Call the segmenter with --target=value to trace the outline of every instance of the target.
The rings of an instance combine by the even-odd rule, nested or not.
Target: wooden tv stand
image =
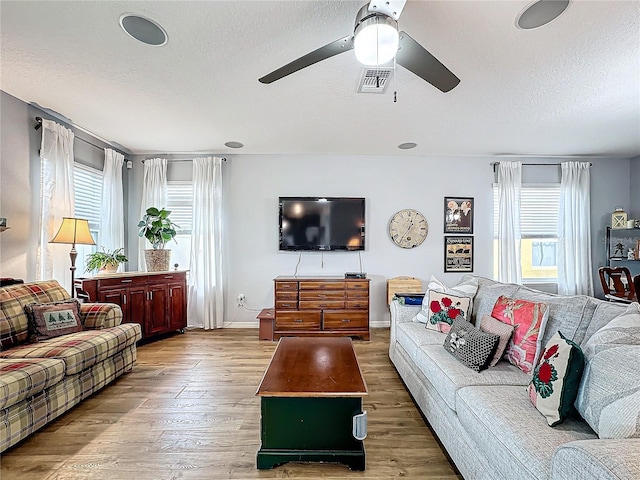
[[[274,279],[275,316],[273,335],[274,340],[288,336],[351,336],[369,340],[370,336],[369,317],[369,279],[346,279],[341,276],[279,276]]]

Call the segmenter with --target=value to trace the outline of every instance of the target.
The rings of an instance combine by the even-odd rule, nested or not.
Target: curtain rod
[[[522,163],[522,166],[560,166],[563,164],[559,163]],[[494,171],[496,170],[496,166],[501,162],[492,162],[490,165],[492,166]],[[590,162],[589,161],[589,166],[593,166],[594,165]]]
[[[105,148],[95,144],[90,141],[76,135],[74,135],[74,138],[96,148],[104,151],[106,149]],[[38,116],[34,118],[36,121],[35,130],[39,130],[42,126],[42,118]],[[111,148],[117,151],[123,155],[128,155],[116,149],[112,147],[114,146],[108,144],[110,149]]]
[[[204,156],[208,156],[211,154],[196,154],[198,155],[194,155],[194,157],[179,159],[167,159],[167,162],[188,162],[193,161],[194,158],[198,158]],[[226,162],[227,158],[225,157],[221,157],[222,161]],[[141,163],[145,164],[145,160],[150,160],[148,159],[144,159],[140,161],[142,162]]]

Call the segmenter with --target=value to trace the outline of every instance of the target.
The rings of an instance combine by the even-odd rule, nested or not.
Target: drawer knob
[[[344,319],[344,317],[341,321],[344,323],[346,323],[350,322],[350,319]]]
[[[303,321],[303,319],[294,319],[294,322],[298,323],[302,323]]]

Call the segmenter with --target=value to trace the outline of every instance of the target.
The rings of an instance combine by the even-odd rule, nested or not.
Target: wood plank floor
[[[353,341],[370,394],[363,402],[369,415],[369,434],[365,442],[367,469],[363,472],[351,471],[342,465],[324,464],[285,464],[272,470],[257,471],[254,460],[260,443],[260,403],[254,392],[276,346],[275,342],[258,341],[257,329],[224,329],[213,331],[192,331],[143,345],[138,350],[138,360],[133,372],[122,377],[4,454],[0,460],[0,480],[189,479],[321,478],[330,479],[358,478],[363,479],[413,478],[450,480],[460,478],[430,431],[400,380],[388,357],[388,329],[374,329],[371,342]]]

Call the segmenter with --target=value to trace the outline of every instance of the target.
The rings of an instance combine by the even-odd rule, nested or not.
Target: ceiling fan
[[[372,0],[369,4],[364,5],[358,12],[355,20],[354,33],[334,41],[297,59],[259,79],[260,83],[268,84],[335,55],[354,49],[356,57],[362,64],[370,66],[379,66],[390,62],[395,56],[396,62],[443,92],[448,92],[460,83],[460,79],[415,40],[404,31],[398,32],[397,21],[407,0]]]

